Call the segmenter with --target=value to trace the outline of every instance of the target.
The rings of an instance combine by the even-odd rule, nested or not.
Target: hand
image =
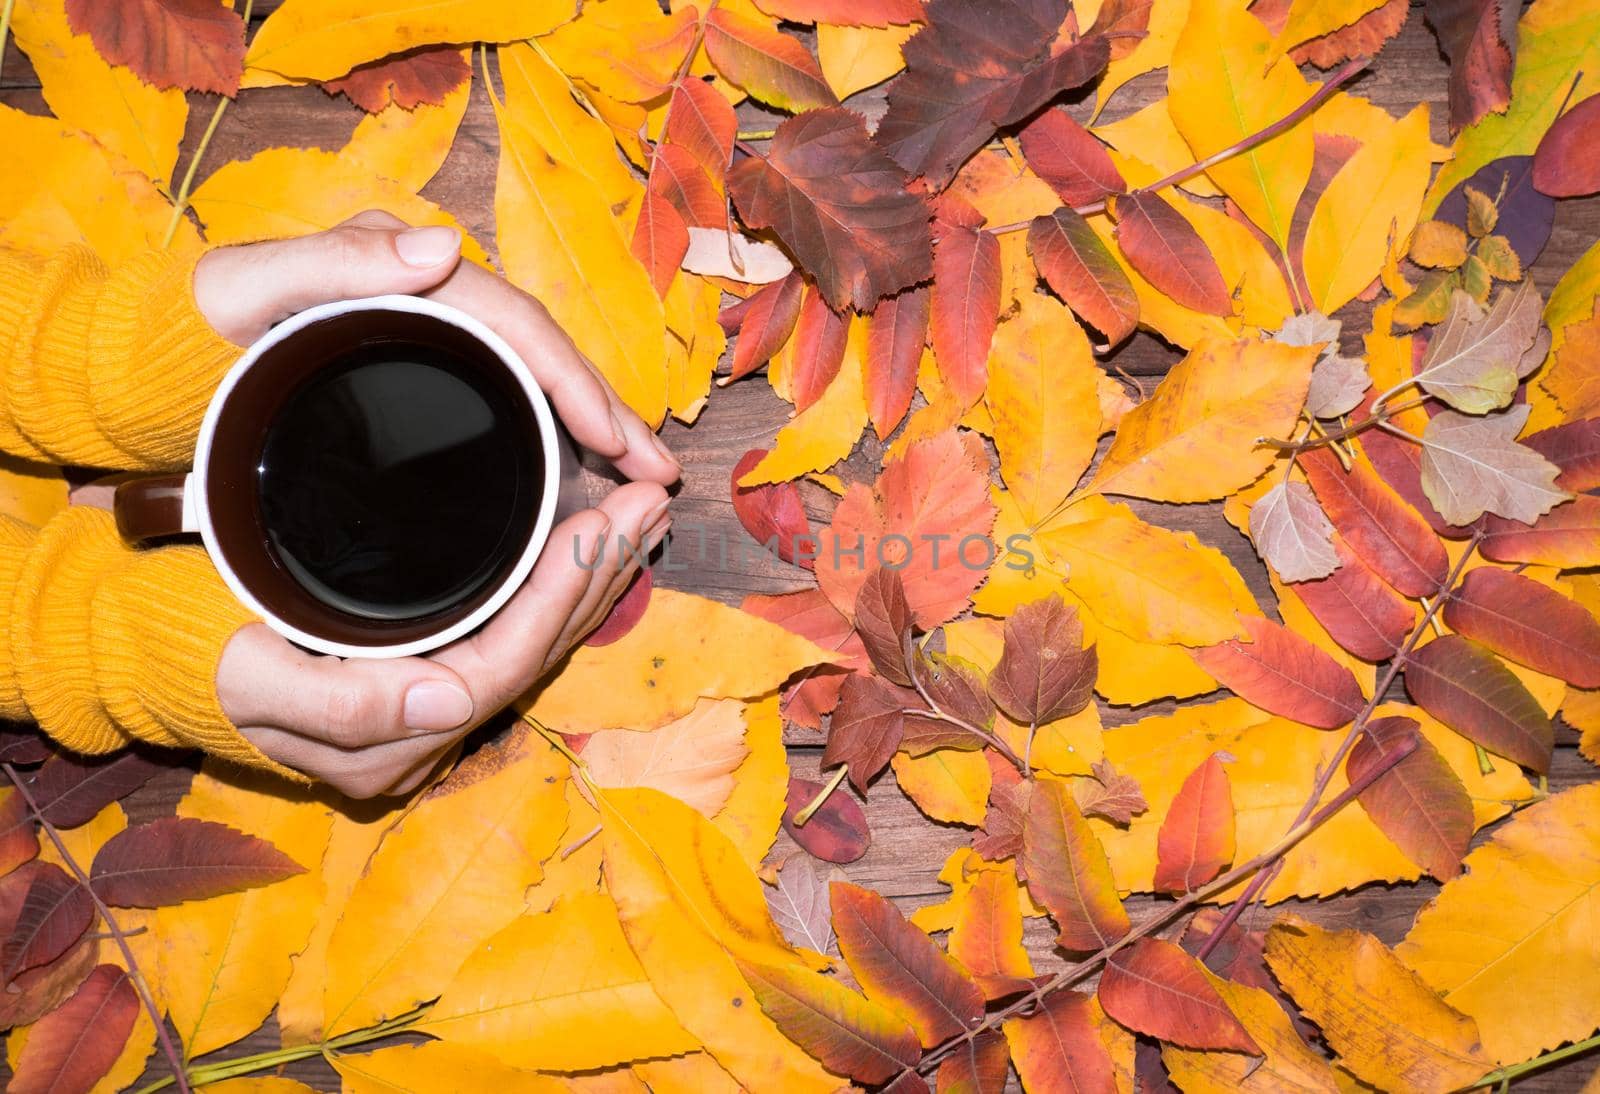
[[[216,673],[217,693],[225,714],[266,756],[357,797],[409,792],[426,779],[444,750],[526,690],[606,615],[637,569],[636,552],[606,549],[603,564],[586,568],[601,544],[623,538],[649,553],[671,526],[665,487],[677,480],[680,468],[649,427],[621,402],[538,301],[474,263],[460,261],[460,234],[449,228],[412,229],[389,214],[368,211],[329,231],[294,239],[217,249],[205,255],[196,269],[194,291],[201,313],[222,336],[244,346],[296,311],[330,301],[391,293],[427,296],[466,310],[505,338],[526,363],[577,442],[609,459],[632,481],[557,527],[528,580],[502,610],[475,634],[422,658],[345,660],[304,652],[259,623],[242,628],[226,645]]]

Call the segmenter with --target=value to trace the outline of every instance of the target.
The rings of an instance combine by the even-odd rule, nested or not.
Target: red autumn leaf
[[[813,729],[821,727],[821,716],[835,708],[844,680],[854,671],[867,671],[870,665],[861,642],[850,621],[819,589],[807,589],[775,596],[751,595],[742,602],[742,609],[810,639],[826,649],[845,655],[849,659],[845,664],[816,666],[801,675],[785,689],[781,710],[788,720]]]
[[[1318,1036],[1317,1028],[1302,1015],[1271,974],[1264,956],[1266,930],[1248,928],[1236,921],[1223,928],[1224,909],[1203,908],[1197,911],[1186,928],[1180,943],[1187,952],[1195,953],[1201,945],[1207,943],[1218,929],[1224,929],[1223,937],[1214,944],[1206,960],[1209,968],[1230,980],[1266,991],[1276,1000],[1304,1040],[1311,1041]]]
[[[1398,494],[1407,505],[1423,516],[1435,533],[1446,538],[1458,539],[1471,534],[1472,528],[1455,526],[1445,521],[1422,491],[1420,475],[1421,448],[1413,442],[1396,437],[1385,431],[1373,429],[1363,434],[1359,442],[1362,450],[1385,483]],[[1370,398],[1357,409],[1355,416],[1365,416],[1370,408]]]
[[[1358,800],[1372,822],[1411,860],[1433,877],[1443,882],[1459,874],[1474,830],[1473,804],[1462,782],[1430,742],[1418,735],[1418,723],[1404,716],[1372,719],[1350,753],[1346,763],[1347,780],[1352,785],[1369,776],[1389,751],[1416,737],[1416,749],[1402,758],[1358,795]]]
[[[1117,60],[1127,56],[1137,49],[1147,35],[1153,0],[1106,0],[1101,4],[1092,29],[1094,33],[1106,36],[1110,44],[1110,60]]]
[[[653,183],[646,190],[639,212],[630,246],[632,254],[648,272],[653,287],[660,297],[665,297],[687,251],[689,243],[688,227],[679,211]]]
[[[807,290],[802,301],[791,345],[789,380],[796,410],[801,412],[816,402],[838,374],[846,352],[849,327],[847,320],[828,306],[822,295],[813,288]]]
[[[322,86],[331,94],[343,94],[368,113],[378,113],[392,104],[408,111],[425,104],[438,104],[472,77],[470,64],[457,47],[446,45],[413,50],[358,67],[340,79],[326,82]]]
[[[1310,40],[1293,50],[1291,56],[1296,64],[1309,63],[1323,69],[1331,69],[1357,56],[1374,56],[1403,29],[1411,9],[1410,0],[1388,0],[1356,21],[1329,34]]]
[[[65,954],[49,964],[23,972],[0,995],[0,1026],[7,1028],[29,1024],[56,1009],[75,992],[96,965],[100,942],[90,934],[85,934]]]
[[[1333,638],[1345,649],[1356,656],[1372,662],[1387,660],[1401,647],[1415,619],[1413,607],[1362,561],[1337,536],[1334,543],[1342,565],[1328,577],[1296,584],[1294,588],[1306,606]]]
[[[1600,190],[1600,95],[1592,95],[1577,104],[1553,123],[1541,140],[1535,153],[1532,182],[1538,190],[1552,197],[1572,197],[1588,195]]]
[[[1049,216],[1035,217],[1027,233],[1027,246],[1037,268],[1050,287],[1077,314],[1101,331],[1109,344],[1116,344],[1134,333],[1140,310],[1133,285],[1104,242],[1074,210],[1064,207]]]
[[[1201,668],[1234,693],[1262,710],[1311,726],[1330,729],[1351,723],[1367,703],[1357,680],[1348,669],[1303,636],[1261,616],[1242,617],[1252,641],[1231,640],[1211,647],[1191,650],[1190,655]]]
[[[1520,439],[1521,443],[1533,449],[1558,467],[1560,472],[1555,485],[1570,491],[1581,492],[1600,486],[1600,418],[1588,418],[1565,423],[1536,432]]]
[[[922,0],[759,0],[757,7],[773,16],[797,23],[821,23],[833,26],[859,26],[882,27],[915,23],[924,19]]]
[[[833,922],[840,952],[868,997],[909,1021],[925,1049],[978,1024],[984,1015],[984,998],[978,987],[956,963],[880,894],[837,880],[830,887]]]
[[[912,686],[908,656],[912,626],[911,611],[906,599],[903,585],[896,571],[880,567],[868,576],[857,595],[854,614],[856,630],[873,665],[881,675],[897,685]]]
[[[1018,135],[1024,158],[1033,172],[1049,185],[1068,207],[1085,206],[1102,200],[1107,196],[1126,191],[1126,183],[1112,161],[1104,145],[1063,110],[1046,109],[1020,130]]]
[[[802,43],[748,15],[725,8],[712,7],[705,15],[704,46],[713,65],[724,76],[764,103],[794,112],[831,106],[837,103],[815,57]]]
[[[964,404],[970,404],[980,397],[986,387],[988,354],[997,325],[1001,298],[1001,257],[998,239],[991,233],[968,226],[947,226],[942,229],[934,249],[931,327],[931,338],[940,377]]]
[[[888,89],[888,108],[874,137],[909,174],[926,178],[932,190],[942,190],[967,158],[983,146],[998,128],[1028,116],[1061,91],[1080,86],[1102,73],[1109,59],[1108,40],[1098,36],[1070,42],[1057,35],[1070,10],[1065,0],[931,0],[927,9],[928,24],[902,47],[907,69]]]
[[[88,1091],[112,1068],[132,1032],[141,1004],[126,971],[110,964],[98,966],[67,1001],[32,1026],[7,1090],[12,1094],[59,1094],[66,1091]]]
[[[768,157],[751,157],[735,165],[728,179],[731,195],[746,225],[772,229],[817,281],[825,298],[833,308],[870,312],[879,299],[933,276],[929,208],[922,198],[906,190],[906,174],[869,139],[862,117],[845,108],[828,108],[787,119],[777,128]]]
[[[1110,198],[1117,242],[1131,266],[1155,288],[1183,306],[1202,313],[1226,316],[1232,313],[1233,301],[1219,267],[1199,234],[1166,199],[1157,194],[1138,191]]]
[[[1189,1048],[1208,1050],[1230,1050],[1260,1056],[1261,1050],[1208,981],[1200,963],[1173,943],[1146,937],[1109,957],[1098,988],[1098,997],[1107,1014],[1126,1028],[1156,1039]]]
[[[10,787],[0,790],[0,876],[6,875],[20,865],[34,858],[40,852],[35,823],[25,803],[15,789]]]
[[[741,457],[731,473],[731,496],[735,513],[744,529],[759,543],[771,545],[781,559],[808,569],[814,564],[808,552],[799,551],[799,547],[810,534],[809,521],[797,486],[792,482],[741,487],[738,480],[766,456],[765,449],[752,449]]]
[[[643,616],[649,603],[653,586],[652,571],[647,567],[641,567],[622,594],[614,604],[604,620],[582,640],[584,645],[598,647],[614,643],[631,631]]]
[[[1009,1053],[1005,1039],[998,1031],[988,1030],[957,1046],[955,1051],[941,1062],[936,1073],[936,1087],[939,1091],[966,1092],[973,1094],[1001,1094],[1005,1088],[1009,1070]]]
[[[777,282],[764,286],[740,305],[743,310],[738,327],[739,335],[734,350],[728,381],[735,380],[755,370],[776,354],[789,339],[798,318],[804,286],[803,275],[796,269]]]
[[[1074,798],[1083,815],[1097,815],[1117,825],[1125,827],[1130,824],[1133,816],[1146,812],[1149,808],[1137,780],[1117,772],[1109,760],[1099,760],[1091,764],[1092,778],[1078,780],[1074,785]]]
[[[905,1071],[891,1083],[881,1089],[880,1094],[930,1094],[930,1089],[925,1081],[914,1071]]]
[[[1485,568],[1468,573],[1446,602],[1442,616],[1450,628],[1510,660],[1584,688],[1600,688],[1600,625],[1583,606],[1531,579],[1507,571]]]
[[[1048,994],[1030,1015],[1009,1020],[1006,1025],[1014,1063],[1026,1091],[1071,1091],[1080,1094],[1114,1094],[1118,1090],[1114,1066],[1097,1029],[1089,996],[1074,991],[1058,990]]]
[[[863,856],[870,846],[870,831],[865,813],[855,799],[842,790],[835,790],[802,826],[794,821],[796,814],[810,804],[823,789],[823,784],[812,780],[790,777],[782,823],[785,831],[810,855],[827,862],[843,864],[855,861]]]
[[[1445,635],[1419,648],[1408,658],[1404,674],[1407,691],[1419,706],[1450,728],[1487,749],[1541,774],[1549,770],[1554,737],[1552,724],[1529,691],[1507,667],[1477,643],[1458,635]]]
[[[873,676],[853,675],[845,680],[838,703],[831,717],[828,740],[821,759],[824,768],[849,763],[848,779],[863,796],[868,784],[887,764],[899,746],[904,726],[904,708],[921,705],[915,693]]]
[[[997,710],[988,691],[986,674],[975,664],[963,658],[935,652],[927,653],[920,652],[914,668],[921,683],[939,710],[985,729],[992,725]]]
[[[1023,948],[1023,922],[1017,899],[1015,882],[1009,871],[981,871],[973,877],[971,890],[959,908],[948,939],[948,951],[974,978],[990,1001],[997,1000],[1033,989],[1032,971]]]
[[[48,740],[40,730],[25,727],[0,730],[0,762],[18,766],[31,766],[48,760],[54,753]]]
[[[1448,574],[1448,557],[1424,518],[1387,487],[1365,463],[1355,462],[1346,472],[1332,454],[1320,448],[1302,454],[1299,461],[1322,508],[1350,549],[1381,577],[1405,596],[1424,597],[1436,593]]]
[[[985,567],[965,564],[960,557],[962,539],[991,532],[996,511],[989,493],[989,462],[978,436],[952,430],[907,446],[898,458],[888,460],[873,489],[854,483],[835,510],[816,569],[820,586],[835,604],[849,610],[870,569],[882,566],[898,570],[918,628],[926,632],[956,617],[987,573]]]
[[[91,894],[74,878],[54,864],[44,864],[45,868],[34,874],[14,923],[0,950],[0,984],[11,984],[21,972],[51,963],[68,951],[87,931],[94,920],[95,908]]]
[[[802,966],[761,966],[739,961],[739,969],[765,1013],[783,1033],[833,1072],[868,1085],[884,1082],[906,1068],[914,1067],[921,1058],[920,1047],[911,1026],[881,1006],[876,1006],[833,979],[812,972]]]
[[[156,759],[157,753],[127,750],[100,757],[82,757],[63,752],[55,755],[34,774],[31,788],[33,796],[45,818],[58,827],[71,828],[87,823],[107,805],[126,796],[169,767]]]
[[[918,371],[928,331],[930,314],[930,290],[924,286],[916,286],[879,301],[868,322],[865,370],[865,387],[870,417],[880,439],[886,439],[900,423],[909,409],[916,388]]]
[[[1033,782],[1023,780],[1015,767],[991,750],[984,753],[991,771],[991,784],[988,801],[988,808],[983,824],[970,840],[973,848],[984,860],[997,861],[1016,856],[1021,850],[1028,798],[1033,786]]]
[[[96,854],[90,873],[91,886],[106,904],[127,907],[158,907],[266,885],[305,872],[304,868],[264,839],[244,834],[224,824],[188,818],[168,817],[124,830],[107,841]]]
[[[1027,887],[1035,899],[1047,909],[1058,927],[1058,944],[1069,951],[1096,951],[1124,936],[1132,926],[1118,895],[1104,849],[1080,812],[1066,786],[1057,780],[1039,780],[1029,796],[1019,863],[1027,876]]]
[[[1509,103],[1520,5],[1497,0],[1426,0],[1425,17],[1434,30],[1442,51],[1452,64],[1449,85],[1450,129],[1451,134],[1493,112],[1503,112]]]
[[[1485,557],[1498,562],[1534,563],[1567,568],[1589,567],[1600,554],[1600,496],[1581,494],[1572,500],[1558,505],[1531,525],[1490,514],[1484,517],[1480,553]]]
[[[113,64],[125,65],[144,81],[160,88],[178,88],[234,96],[239,89],[245,52],[245,26],[240,14],[212,0],[124,0],[115,4],[93,0],[66,0],[65,8],[72,31],[77,34],[88,34],[102,57]]]
[[[726,212],[723,200],[694,153],[686,147],[669,143],[657,144],[652,160],[648,188],[669,200],[683,218],[686,225],[693,227],[722,228],[726,226]]]
[[[988,680],[989,692],[999,707],[1018,723],[1040,725],[1076,714],[1091,701],[1099,660],[1094,646],[1082,648],[1083,628],[1075,608],[1066,604],[1057,594],[1019,606],[1005,622],[1002,653]]]
[[[733,109],[721,92],[703,80],[687,77],[674,86],[664,131],[665,142],[687,149],[714,183],[725,182],[737,133],[737,122]]]
[[[1172,803],[1158,833],[1157,858],[1153,886],[1158,891],[1181,893],[1190,892],[1215,878],[1233,859],[1235,848],[1235,818],[1230,785],[1225,768],[1214,752],[1204,760],[1186,779]]]

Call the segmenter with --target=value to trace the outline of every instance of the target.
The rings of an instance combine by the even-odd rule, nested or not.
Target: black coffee
[[[529,539],[539,506],[543,469],[538,440],[524,394],[504,372],[441,347],[406,340],[364,345],[319,369],[287,398],[267,434],[257,474],[262,520],[275,558],[307,592],[325,604],[360,617],[387,620],[422,618],[454,607],[502,579]]]

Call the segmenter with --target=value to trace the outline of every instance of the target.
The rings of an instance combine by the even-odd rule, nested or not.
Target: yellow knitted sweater
[[[266,758],[228,722],[215,695],[215,672],[223,645],[252,616],[230,594],[199,545],[136,550],[122,544],[109,512],[72,506],[39,527],[0,515],[0,717],[33,720],[68,749],[96,755],[138,740],[168,746],[192,746],[229,760],[290,774]],[[169,471],[188,466],[206,405],[221,376],[241,352],[212,331],[195,307],[191,279],[201,248],[149,253],[110,270],[86,247],[72,247],[46,260],[0,249],[0,450],[23,459],[118,470]]]

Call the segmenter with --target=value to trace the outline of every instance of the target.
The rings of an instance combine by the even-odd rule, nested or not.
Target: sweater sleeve
[[[45,259],[0,248],[0,450],[27,459],[120,470],[166,471],[187,468],[210,395],[241,350],[214,333],[195,306],[191,279],[203,246],[195,244],[169,252],[149,251],[111,270],[87,246],[71,246]]]

